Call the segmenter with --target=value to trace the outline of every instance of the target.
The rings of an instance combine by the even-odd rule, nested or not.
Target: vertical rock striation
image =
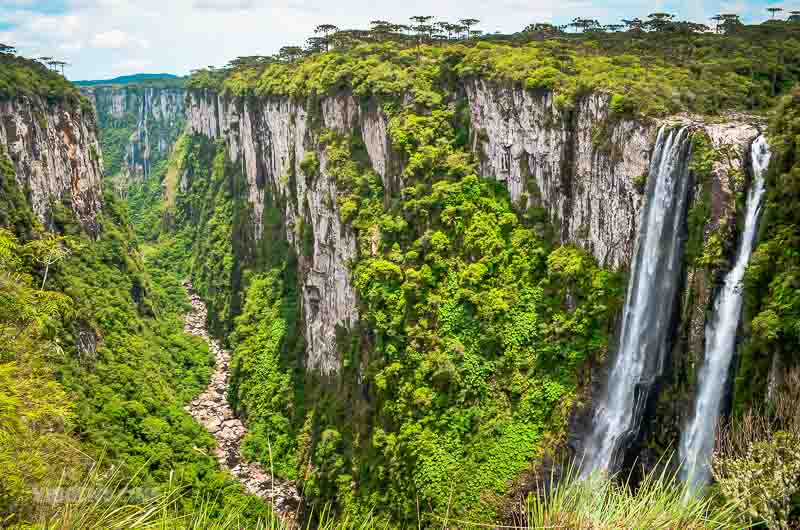
[[[608,95],[592,94],[580,99],[574,110],[564,111],[556,107],[552,93],[527,91],[519,87],[503,87],[479,79],[466,84],[473,131],[473,148],[479,158],[482,175],[505,182],[512,199],[523,207],[543,207],[555,226],[560,226],[560,241],[576,244],[591,252],[602,265],[612,268],[624,267],[631,261],[642,198],[636,187],[637,178],[646,174],[657,126],[653,123],[616,118],[610,113]]]
[[[389,163],[385,116],[377,110],[363,110],[350,93],[327,97],[312,108],[296,101],[280,98],[253,100],[232,99],[205,92],[194,92],[189,95],[188,128],[190,132],[226,142],[229,160],[241,165],[246,180],[253,236],[257,241],[262,235],[262,224],[267,194],[273,194],[281,205],[287,239],[300,257],[303,308],[307,349],[306,367],[324,374],[337,372],[339,364],[336,342],[336,328],[353,326],[358,319],[355,289],[351,282],[349,265],[356,257],[356,238],[352,227],[342,224],[336,204],[337,190],[335,180],[328,175],[325,151],[319,147],[317,135],[325,128],[349,134],[354,129],[360,130],[373,166],[387,180]],[[312,152],[319,162],[318,174],[305,174],[303,163]],[[312,234],[307,242],[299,235],[307,230]]]
[[[220,95],[210,91],[190,91],[187,100],[188,132],[225,142],[229,159],[240,166],[246,182],[252,238],[261,239],[266,205],[276,203],[281,210],[286,237],[299,256],[308,368],[328,375],[337,372],[340,364],[336,343],[336,327],[352,327],[358,319],[357,298],[351,279],[350,263],[357,257],[355,232],[339,218],[336,184],[326,170],[327,161],[317,135],[326,128],[361,137],[374,170],[382,177],[387,200],[402,187],[402,158],[392,150],[387,118],[376,99],[358,100],[348,91],[306,101],[280,97],[240,98]],[[643,200],[640,187],[647,175],[659,122],[619,118],[610,111],[608,96],[598,94],[585,96],[570,112],[556,108],[551,94],[499,86],[485,80],[466,81],[464,92],[471,123],[473,148],[483,176],[504,181],[519,208],[543,208],[559,229],[559,240],[588,249],[605,267],[625,269],[633,258]],[[302,163],[313,154],[320,170],[307,175]],[[694,127],[715,128],[680,118]]]
[[[83,108],[71,106],[65,103],[49,104],[41,97],[23,97],[0,101],[0,157],[4,151],[15,169],[17,185],[24,191],[33,210],[46,226],[51,223],[54,203],[67,203],[88,234],[97,234],[96,217],[101,208],[102,193],[101,184],[103,165],[93,117]]]

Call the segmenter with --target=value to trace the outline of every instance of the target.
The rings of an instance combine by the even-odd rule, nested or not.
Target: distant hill
[[[184,78],[179,77],[175,75],[166,73],[156,74],[141,73],[130,75],[122,76],[106,80],[91,80],[75,81],[74,84],[80,86],[85,87],[109,85],[127,85],[166,84],[172,86],[182,86],[184,82]]]

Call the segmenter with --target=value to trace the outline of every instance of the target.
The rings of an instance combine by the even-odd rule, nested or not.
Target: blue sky
[[[705,21],[716,13],[736,13],[749,22],[761,22],[768,17],[766,6],[782,7],[786,10],[800,10],[800,0],[773,1],[757,0],[696,1],[686,0],[639,2],[632,0],[559,0],[545,2],[536,0],[416,0],[391,1],[362,0],[0,0],[0,42],[17,46],[23,55],[35,57],[45,55],[61,58],[72,64],[67,73],[71,79],[95,79],[140,72],[166,72],[184,74],[195,68],[210,65],[220,66],[238,55],[271,54],[285,44],[302,44],[319,23],[332,23],[342,27],[367,27],[370,20],[379,19],[404,22],[412,15],[425,14],[448,20],[470,17],[481,19],[480,30],[514,32],[532,22],[563,23],[577,16],[594,18],[606,23],[659,11],[675,13],[681,18]]]

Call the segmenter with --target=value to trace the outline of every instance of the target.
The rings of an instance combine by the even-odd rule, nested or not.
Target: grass
[[[242,507],[226,507],[222,514],[211,512],[217,504],[210,499],[196,499],[187,507],[183,489],[176,487],[170,487],[162,491],[149,492],[135,487],[136,476],[125,482],[113,467],[109,470],[96,463],[85,475],[82,483],[71,487],[62,481],[42,490],[36,499],[32,517],[24,524],[9,527],[13,529],[107,530],[120,529],[220,530],[248,529],[257,530],[297,530],[298,526],[290,521],[285,521],[276,516],[254,522],[243,519]],[[371,518],[358,522],[346,517],[335,519],[329,510],[325,510],[317,517],[309,517],[305,529],[326,530],[376,528]]]
[[[452,528],[576,529],[587,530],[614,530],[624,528],[712,530],[746,527],[735,506],[721,502],[717,497],[693,498],[687,495],[687,486],[679,482],[673,473],[653,471],[634,489],[629,482],[595,477],[588,480],[579,479],[576,466],[569,465],[562,476],[551,475],[547,481],[542,482],[521,507],[518,521],[511,525],[486,525],[445,517],[438,520],[442,530]],[[369,516],[365,519],[357,520],[345,514],[336,517],[328,508],[298,524],[275,517],[245,524],[238,508],[229,508],[221,515],[212,516],[211,509],[216,503],[198,498],[187,511],[181,488],[170,488],[130,503],[130,499],[141,493],[133,485],[136,477],[125,483],[115,471],[108,472],[96,464],[86,475],[82,484],[73,488],[64,488],[62,483],[38,497],[33,517],[28,524],[10,528],[23,529],[101,530],[120,529],[237,530],[246,528],[256,530],[330,530],[390,528],[386,523]]]
[[[688,495],[688,485],[678,481],[676,473],[654,469],[635,487],[627,480],[610,480],[597,476],[584,480],[579,479],[577,467],[569,465],[564,474],[556,483],[551,476],[551,487],[540,486],[529,498],[523,509],[523,524],[520,528],[553,528],[599,530],[608,530],[624,528],[651,529],[719,529],[742,528],[741,518],[736,507],[713,496],[698,498]]]

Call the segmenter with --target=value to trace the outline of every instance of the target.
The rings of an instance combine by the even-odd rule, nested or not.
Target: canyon
[[[592,440],[591,430],[604,432],[603,419],[590,420],[595,409],[599,418],[609,410],[602,402],[574,412],[586,418],[573,432],[573,452],[605,458],[605,464],[589,464],[586,469],[617,470],[625,450],[640,443],[639,425],[644,421],[681,425],[688,422],[691,394],[668,416],[645,418],[645,411],[658,395],[650,390],[676,376],[664,367],[679,357],[702,360],[704,317],[716,290],[714,283],[692,281],[702,273],[681,263],[686,234],[687,203],[701,200],[703,187],[710,188],[710,215],[700,228],[703,245],[724,224],[735,222],[735,175],[748,175],[749,151],[762,126],[758,119],[741,115],[710,124],[691,114],[647,121],[612,117],[607,96],[599,94],[582,97],[574,111],[566,113],[554,106],[552,94],[501,87],[476,79],[464,85],[471,132],[470,147],[479,162],[480,172],[502,183],[519,209],[541,208],[557,229],[558,242],[582,247],[607,268],[623,270],[647,269],[651,279],[669,291],[652,299],[660,311],[646,327],[658,330],[661,339],[628,348],[639,357],[640,376],[621,370],[608,384],[598,376],[586,391],[600,399],[606,386],[630,395],[625,430],[613,436],[611,446],[583,449],[584,440]],[[403,187],[403,158],[392,148],[388,119],[377,100],[361,102],[347,92],[312,103],[279,98],[243,99],[193,89],[186,93],[185,121],[188,134],[224,142],[227,158],[242,171],[247,186],[241,192],[249,207],[244,229],[255,242],[261,238],[266,201],[279,201],[285,238],[300,257],[301,312],[306,342],[305,365],[307,371],[330,377],[341,371],[337,342],[337,328],[353,329],[360,318],[351,265],[358,253],[354,229],[344,224],[334,200],[338,186],[327,170],[326,151],[317,144],[320,129],[362,137],[370,165],[383,182],[386,202]],[[133,146],[150,135],[145,129],[150,111],[174,124],[183,123],[178,116],[183,110],[174,92],[149,88],[141,102],[125,103],[131,96],[124,90],[107,89],[93,95],[100,116],[121,120],[131,110],[139,127],[126,151],[132,157],[141,150]],[[674,244],[668,277],[632,263],[636,249],[643,245],[641,227],[649,203],[662,204],[674,216],[668,238]],[[651,199],[648,190],[665,182],[674,163],[665,154],[665,169],[650,169],[661,148],[660,137],[683,126],[683,207],[668,207],[676,192]],[[703,134],[710,140],[712,148],[727,155],[716,159],[705,183],[688,175],[691,156],[689,135]],[[127,159],[126,179],[136,183],[146,177],[147,160]],[[311,152],[319,161],[319,176],[311,178],[303,164]],[[307,226],[313,238],[311,255],[304,255],[306,243],[298,235],[298,226]],[[628,287],[629,296],[652,296],[653,287]],[[621,322],[642,318],[642,309],[626,309]],[[184,171],[179,180],[179,192],[186,192],[193,177]],[[168,140],[178,134],[167,131],[158,144],[161,151],[172,147]],[[663,235],[650,241],[654,260]],[[612,353],[607,361],[612,379],[611,361],[625,355]],[[728,247],[735,247],[738,234],[732,230]],[[653,210],[653,219],[660,221],[665,213]],[[682,341],[677,337],[680,329],[688,330]]]
[[[746,410],[777,406],[776,396],[792,367],[789,354],[773,345],[778,310],[761,302],[779,268],[773,224],[785,210],[775,202],[775,165],[786,161],[785,137],[773,134],[763,114],[743,105],[701,115],[682,103],[649,117],[632,107],[639,93],[539,83],[536,70],[525,82],[504,80],[470,64],[479,53],[488,62],[492,45],[409,60],[409,50],[331,54],[343,62],[326,71],[328,54],[310,55],[299,74],[289,62],[258,63],[259,78],[240,66],[195,73],[187,80],[86,87],[63,99],[30,94],[0,100],[1,235],[7,248],[25,248],[22,259],[0,259],[20,285],[33,285],[45,266],[39,292],[52,285],[55,309],[25,331],[64,355],[53,371],[75,398],[80,440],[94,448],[107,444],[128,470],[147,461],[147,485],[177,484],[256,519],[270,512],[288,527],[327,510],[404,526],[434,527],[442,514],[487,525],[514,522],[525,516],[522,501],[545,481],[570,473],[566,460],[578,464],[580,478],[628,476],[637,488],[649,472],[673,471],[687,489],[686,502],[704,499],[717,433]],[[392,75],[372,64],[387,57],[398,64]],[[46,241],[54,257],[38,258],[35,248]],[[77,309],[59,307],[62,292]],[[50,429],[72,430],[71,418]]]

